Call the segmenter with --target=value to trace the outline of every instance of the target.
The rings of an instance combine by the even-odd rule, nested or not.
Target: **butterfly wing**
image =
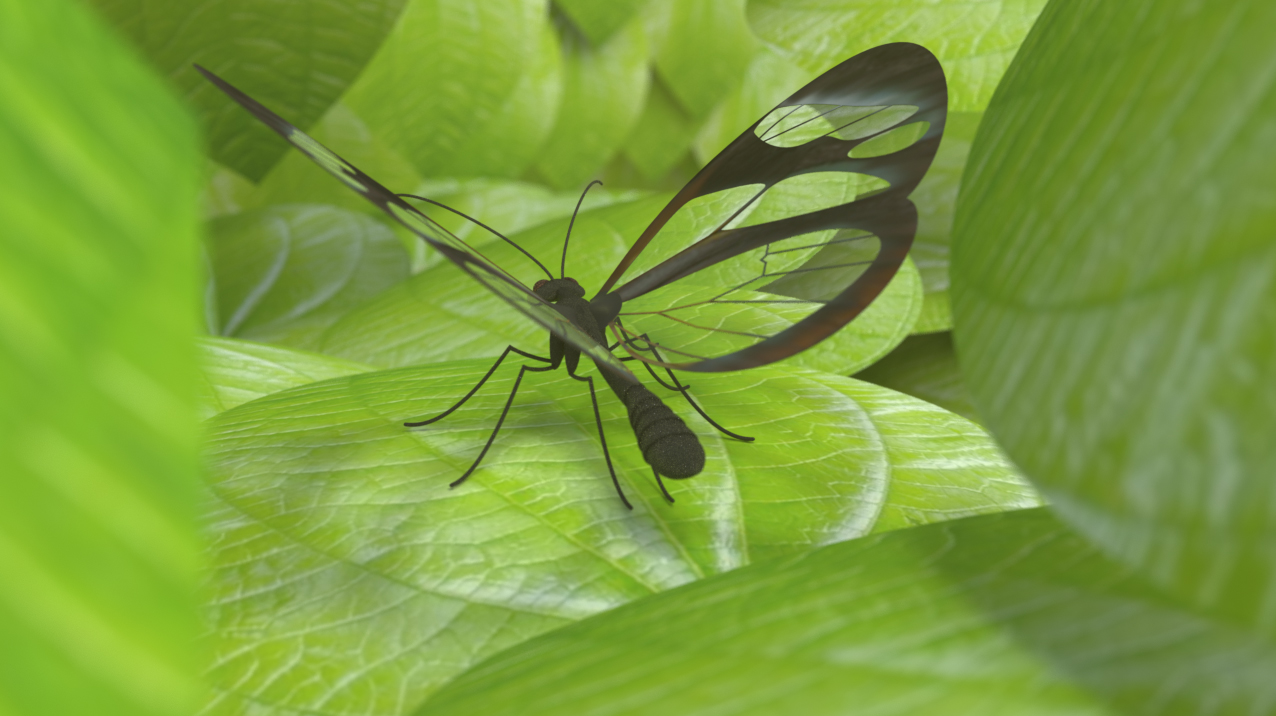
[[[570,343],[595,360],[615,369],[619,375],[632,379],[632,374],[612,353],[575,326],[551,304],[538,297],[521,283],[470,247],[446,229],[413,207],[389,190],[327,148],[212,72],[195,64],[196,69],[220,89],[303,153],[351,189],[361,195],[421,238],[490,290],[503,298],[515,308],[534,321]]]
[[[597,312],[637,358],[694,372],[736,370],[773,362],[814,346],[860,314],[886,286],[906,257],[916,231],[917,213],[908,196],[928,169],[941,140],[947,112],[947,88],[941,65],[927,49],[911,43],[893,43],[868,50],[834,67],[789,97],[732,142],[675,196],[640,237],[593,300]],[[710,227],[699,232],[680,230],[677,218],[684,208]],[[655,359],[654,346],[665,360]]]

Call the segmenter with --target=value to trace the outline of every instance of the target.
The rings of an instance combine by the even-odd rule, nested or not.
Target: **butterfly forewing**
[[[602,289],[624,303],[611,329],[634,355],[655,363],[654,344],[667,364],[690,370],[713,371],[746,368],[782,359],[822,341],[856,316],[881,292],[907,256],[916,228],[916,210],[907,197],[928,169],[942,136],[948,98],[942,68],[929,50],[904,42],[871,49],[833,68],[787,99],[737,138],[676,195],[636,243]]]
[[[525,315],[599,361],[612,367],[622,376],[631,377],[630,372],[612,353],[575,326],[552,305],[542,300],[522,284],[436,222],[407,203],[385,187],[261,104],[209,71],[196,65],[202,74],[261,121],[338,179],[399,222]]]

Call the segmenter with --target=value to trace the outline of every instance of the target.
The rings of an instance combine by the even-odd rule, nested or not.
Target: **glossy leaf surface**
[[[1203,5],[1191,2],[1086,2],[1054,3],[1030,37],[988,112],[977,140],[956,220],[953,257],[954,333],[977,409],[1013,459],[1049,494],[1062,515],[1105,548],[1202,607],[1268,635],[1276,633],[1276,470],[1276,217],[1276,166],[1268,157],[1276,105],[1276,65],[1269,28],[1276,26],[1276,7],[1266,1]]]
[[[608,479],[585,386],[561,373],[528,376],[493,448],[469,481],[452,491],[447,488],[477,456],[518,373],[507,365],[468,404],[438,424],[409,430],[401,422],[439,413],[471,387],[491,362],[474,360],[351,376],[279,392],[225,412],[210,420],[209,462],[217,566],[212,620],[219,638],[211,677],[218,692],[211,713],[235,713],[249,702],[281,709],[401,714],[469,665],[510,645],[591,614],[722,571],[863,534],[1037,503],[977,426],[928,404],[854,380],[803,370],[760,369],[739,375],[697,375],[691,391],[717,421],[757,438],[751,445],[723,439],[683,403],[669,402],[701,438],[710,456],[704,474],[670,485],[678,503],[665,505],[634,442],[622,405],[610,393],[599,394],[608,446],[635,511],[623,508]]]

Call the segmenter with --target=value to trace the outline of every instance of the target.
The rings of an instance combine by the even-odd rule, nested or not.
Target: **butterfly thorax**
[[[562,314],[576,326],[596,341],[605,345],[605,337],[602,326],[598,324],[588,302],[584,299],[585,291],[575,279],[569,278],[538,280],[533,290],[541,298],[552,304]]]

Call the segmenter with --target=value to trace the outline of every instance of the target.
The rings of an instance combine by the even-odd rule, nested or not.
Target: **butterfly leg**
[[[667,490],[662,480],[659,472],[653,467],[653,473],[660,488],[664,496],[671,505],[676,501]]]
[[[511,345],[509,345],[481,380],[458,402],[440,415],[427,420],[415,422],[404,422],[405,427],[420,427],[440,420],[453,412],[471,398],[491,376],[511,351],[530,359],[548,363],[553,362],[549,359],[525,352]]]
[[[606,442],[593,380],[591,376],[578,376],[569,370],[569,375],[574,379],[584,382],[588,384],[603,452],[614,486],[624,505],[629,509],[634,509],[627,499],[620,485],[610,457]]]
[[[486,444],[478,457],[468,470],[458,479],[449,484],[449,488],[454,488],[464,482],[474,471],[479,465],[493,443],[508,414],[513,401],[516,395],[523,376],[526,372],[541,372],[554,370],[556,366],[531,367],[525,366],[520,366],[519,373],[499,419]]]
[[[643,363],[661,385],[672,391],[681,393],[690,405],[708,422],[719,431],[726,435],[745,442],[752,442],[755,438],[740,435],[724,428],[711,418],[691,397],[687,391],[690,386],[681,384],[674,373],[666,367],[665,370],[673,384],[672,388],[658,377],[650,365]],[[638,348],[638,350],[650,350],[657,360],[664,361],[655,345],[645,332],[633,340],[641,339],[647,344],[648,348]]]

